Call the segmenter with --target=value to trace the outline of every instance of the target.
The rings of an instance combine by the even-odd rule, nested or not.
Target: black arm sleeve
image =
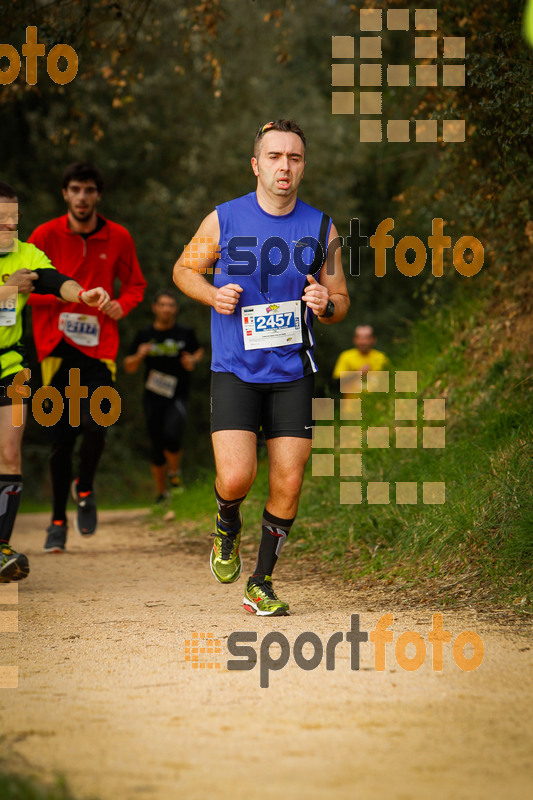
[[[48,268],[34,269],[38,276],[33,285],[33,292],[37,294],[53,294],[56,296],[60,297],[60,287],[67,281],[73,279],[57,271],[57,270]]]

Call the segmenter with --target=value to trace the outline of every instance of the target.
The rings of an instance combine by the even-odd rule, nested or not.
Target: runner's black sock
[[[215,487],[215,493],[218,509],[222,529],[229,532],[234,531],[240,527],[240,522],[239,509],[246,496],[233,500],[225,500],[220,496]]]
[[[20,503],[22,488],[22,478],[21,474],[0,474],[0,544],[8,544],[11,536]]]
[[[252,577],[257,578],[264,579],[265,575],[271,576],[277,561],[295,518],[289,519],[283,519],[272,515],[265,507],[262,522],[262,535],[258,553],[257,563],[254,571]]]
[[[99,461],[105,446],[105,441],[106,429],[101,427],[94,427],[92,426],[84,430],[80,450],[80,461],[78,487],[78,492],[89,492],[93,490],[93,483]]]

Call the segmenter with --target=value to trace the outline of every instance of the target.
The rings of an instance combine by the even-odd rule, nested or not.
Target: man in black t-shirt
[[[144,407],[148,434],[151,442],[151,467],[158,494],[156,503],[164,502],[168,496],[166,485],[167,471],[171,487],[177,487],[181,484],[180,471],[183,433],[186,419],[190,374],[204,354],[193,330],[175,323],[179,307],[173,292],[162,290],[156,295],[152,308],[155,318],[153,324],[139,331],[135,337],[124,361],[125,372],[131,373],[136,372],[144,361],[145,371]]]

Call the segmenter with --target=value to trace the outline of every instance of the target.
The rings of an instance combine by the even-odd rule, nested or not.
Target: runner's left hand
[[[111,305],[109,294],[101,286],[84,291],[81,295],[80,299],[87,305],[92,306],[97,306],[99,310],[108,313],[109,306]]]
[[[186,371],[193,371],[195,367],[196,363],[195,359],[191,354],[186,351],[182,351],[181,358],[181,364]]]
[[[329,295],[327,288],[316,281],[314,277],[309,273],[306,277],[307,277],[309,284],[305,289],[302,299],[313,312],[318,317],[326,311]]]
[[[110,300],[108,304],[102,309],[108,316],[114,320],[118,320],[124,317],[124,312],[120,304],[117,300]]]
[[[35,280],[39,275],[27,268],[21,268],[21,269],[14,271],[4,283],[3,285],[10,285],[18,287],[19,292],[24,293],[28,293],[32,292]]]

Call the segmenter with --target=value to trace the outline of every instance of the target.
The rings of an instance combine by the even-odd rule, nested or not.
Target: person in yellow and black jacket
[[[358,325],[354,331],[353,341],[354,347],[341,353],[338,357],[332,374],[334,389],[338,395],[340,388],[340,381],[342,373],[350,373],[343,379],[343,394],[358,395],[363,389],[363,382],[369,371],[384,371],[392,369],[387,355],[381,351],[374,349],[376,338],[373,329],[370,325]]]
[[[13,550],[9,544],[22,493],[21,446],[30,389],[23,384],[30,374],[26,367],[24,349],[21,343],[23,328],[22,313],[30,293],[53,294],[65,301],[83,303],[104,310],[110,302],[109,294],[101,287],[86,290],[71,278],[58,272],[44,253],[31,244],[20,242],[16,237],[19,216],[17,195],[12,187],[0,180],[0,583],[21,580],[29,574],[29,564],[26,556]],[[23,412],[18,416],[12,399],[17,396]]]

